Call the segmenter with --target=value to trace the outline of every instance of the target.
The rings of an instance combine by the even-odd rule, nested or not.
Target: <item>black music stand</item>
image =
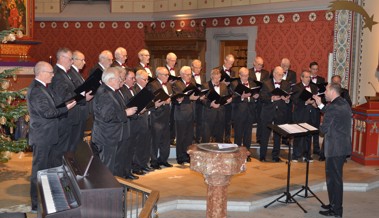
[[[263,207],[266,208],[277,201],[281,203],[285,203],[286,204],[291,203],[295,203],[302,209],[304,213],[308,213],[307,212],[294,198],[289,191],[290,181],[290,172],[292,157],[291,148],[291,144],[289,143],[288,155],[287,166],[287,182],[286,191],[280,196],[268,204]],[[298,133],[290,133],[281,128],[277,125],[273,124],[271,124],[267,126],[280,135],[284,137],[290,138],[292,137],[303,136],[317,132],[318,131],[309,131]],[[285,201],[281,201],[282,198],[285,197]]]
[[[322,206],[325,206],[325,204],[318,198],[316,194],[312,191],[311,190],[308,185],[309,171],[309,160],[307,159],[305,159],[306,163],[306,176],[305,185],[301,187],[303,188],[301,189],[292,196],[296,196],[297,195],[304,198],[309,198],[314,197],[320,202]],[[304,195],[299,195],[304,189]],[[308,191],[312,194],[313,195],[308,195]]]

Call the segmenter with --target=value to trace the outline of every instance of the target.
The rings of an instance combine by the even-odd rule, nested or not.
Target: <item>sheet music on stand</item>
[[[302,126],[301,127],[306,129],[310,131],[315,131],[319,130],[315,127],[307,123],[299,123],[298,125]]]
[[[278,127],[287,132],[291,134],[300,133],[304,133],[308,131],[308,129],[306,129],[301,126],[297,124],[281,124],[283,125],[278,125]]]

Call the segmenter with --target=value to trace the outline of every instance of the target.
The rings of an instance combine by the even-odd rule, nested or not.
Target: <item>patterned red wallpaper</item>
[[[227,28],[230,26],[258,26],[258,35],[256,45],[257,54],[261,56],[265,59],[265,68],[270,70],[274,67],[280,64],[280,60],[284,57],[290,58],[293,70],[300,74],[302,69],[307,68],[310,62],[314,61],[318,61],[320,65],[320,74],[326,77],[327,73],[327,63],[328,53],[331,53],[333,49],[333,42],[334,14],[326,11],[293,13],[228,17],[186,20],[142,22],[35,22],[34,31],[34,39],[43,43],[32,49],[32,56],[38,60],[48,60],[49,55],[53,55],[53,62],[55,62],[55,53],[59,47],[67,47],[73,50],[80,50],[86,55],[87,71],[97,62],[98,55],[102,50],[107,49],[114,51],[115,47],[122,46],[128,50],[128,66],[134,66],[137,62],[137,52],[144,47],[144,26],[155,26],[157,31],[169,30],[169,28],[180,29],[195,29],[197,23],[208,27],[223,28]]]

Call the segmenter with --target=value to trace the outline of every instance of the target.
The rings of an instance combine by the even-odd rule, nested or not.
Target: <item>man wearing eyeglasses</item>
[[[128,57],[126,49],[122,47],[119,47],[115,50],[114,55],[115,59],[111,65],[111,67],[116,67],[129,68],[126,64],[127,59]]]
[[[91,145],[102,161],[114,175],[125,177],[129,176],[125,171],[125,167],[119,158],[119,154],[120,147],[123,147],[130,136],[130,123],[128,120],[128,116],[134,115],[138,107],[127,108],[124,100],[119,90],[122,84],[122,83],[118,69],[111,67],[103,72],[101,85],[97,91],[93,100],[94,116],[94,122],[91,141]]]
[[[103,72],[106,69],[110,67],[113,61],[113,56],[110,50],[105,50],[101,52],[98,59],[99,59],[98,63],[91,69],[89,74],[91,75],[93,73],[98,69],[99,69]]]
[[[141,49],[138,53],[138,57],[140,62],[137,65],[134,69],[135,72],[142,69],[146,71],[147,72],[150,79],[150,81],[153,77],[152,70],[149,64],[150,60],[150,55],[149,51],[145,49]]]
[[[85,129],[89,111],[89,105],[87,102],[91,101],[93,97],[90,92],[85,93],[85,98],[79,101],[76,107],[78,110],[78,118],[74,122],[71,134],[71,139],[69,144],[70,146],[69,151],[75,152],[77,144],[83,139]],[[84,79],[81,74],[82,74],[82,70],[85,64],[85,57],[83,53],[79,51],[74,51],[72,56],[73,62],[72,66],[68,72],[68,74],[71,78],[74,84],[75,88],[77,88],[84,83]]]
[[[162,168],[159,166],[172,167],[172,165],[168,163],[168,159],[170,151],[170,138],[168,134],[169,130],[170,116],[170,110],[171,98],[169,98],[165,101],[158,100],[155,104],[154,107],[150,109],[151,125],[152,146],[150,163],[152,168],[156,169],[160,169]],[[156,70],[156,79],[147,85],[148,90],[149,90],[153,93],[161,88],[167,95],[171,96],[173,93],[171,84],[168,81],[169,74],[168,70],[164,67],[158,67]]]
[[[54,106],[59,103],[56,98],[52,90],[47,87],[54,76],[53,69],[49,63],[40,61],[34,67],[35,78],[29,86],[26,98],[27,100],[28,110],[30,117],[29,144],[33,147],[33,151],[32,174],[30,180],[30,191],[32,207],[31,208],[33,213],[37,212],[38,199],[37,194],[37,172],[44,169],[51,168],[51,160],[52,156],[48,156],[50,152],[55,149],[59,141],[59,132],[58,127],[59,117],[64,114],[65,114],[76,105],[76,101],[72,101],[63,107],[57,108]]]
[[[57,52],[57,62],[54,68],[54,76],[51,83],[49,87],[54,91],[55,95],[59,102],[58,105],[62,103],[67,102],[75,96],[76,96],[75,89],[75,85],[72,78],[68,73],[70,69],[73,62],[72,53],[69,49],[65,48],[60,48]],[[62,163],[62,157],[64,153],[71,150],[75,150],[76,144],[71,147],[70,143],[72,140],[72,132],[79,132],[80,130],[78,124],[80,114],[79,107],[75,107],[66,114],[61,115],[58,124],[58,135],[59,139],[57,144],[51,154],[54,158],[55,161],[52,167],[60,166]]]
[[[174,116],[176,132],[176,155],[177,163],[181,165],[185,163],[185,162],[189,163],[190,161],[189,157],[187,153],[187,147],[192,144],[193,136],[193,117],[194,112],[193,101],[197,100],[200,96],[195,96],[195,92],[189,96],[185,95],[182,97],[175,98],[173,102],[175,106]],[[191,68],[188,66],[183,66],[180,70],[181,79],[174,82],[172,86],[173,92],[174,95],[183,94],[183,92],[189,85],[196,86],[195,80],[192,77]]]
[[[249,68],[249,78],[253,80],[253,81],[257,81],[262,82],[268,79],[270,75],[268,71],[264,69],[263,70],[264,62],[263,57],[257,56],[254,60],[253,64],[253,68]],[[255,112],[257,114],[256,119],[257,124],[256,135],[256,141],[259,145],[260,142],[262,126],[260,116],[262,108],[262,104],[260,100],[258,100],[256,105]]]

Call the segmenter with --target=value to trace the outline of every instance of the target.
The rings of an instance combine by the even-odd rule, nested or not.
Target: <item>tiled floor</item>
[[[264,218],[277,216],[286,217],[321,217],[318,213],[320,204],[315,198],[307,199],[297,197],[300,203],[309,213],[304,213],[294,204],[288,205],[276,202],[265,210],[263,206],[274,199],[285,191],[287,175],[287,166],[285,161],[280,163],[262,163],[253,157],[252,162],[248,163],[246,172],[232,177],[230,186],[228,188],[228,198],[229,202],[228,217],[238,218],[247,217],[260,217]],[[186,217],[205,217],[206,186],[202,175],[189,169],[189,165],[180,166],[176,164],[172,167],[154,171],[142,177],[134,182],[159,191],[160,195],[158,210],[161,218]],[[344,217],[372,217],[379,212],[379,207],[376,206],[379,199],[379,167],[366,167],[349,160],[345,166],[344,175],[345,190],[344,205],[345,210]],[[7,163],[0,163],[0,212],[4,212],[6,208],[16,207],[21,205],[19,210],[30,204],[29,195],[29,179],[31,167],[31,153],[13,154],[12,159]],[[325,162],[314,161],[310,166],[309,184],[324,203],[328,203],[327,196],[324,185],[325,178],[324,169]],[[305,163],[291,163],[291,184],[290,191],[293,192],[301,188],[305,181]],[[282,149],[282,159],[286,159],[287,152]],[[256,151],[252,150],[253,156],[256,156]],[[35,215],[28,214],[28,217],[35,217]],[[176,163],[173,159],[171,163]]]

